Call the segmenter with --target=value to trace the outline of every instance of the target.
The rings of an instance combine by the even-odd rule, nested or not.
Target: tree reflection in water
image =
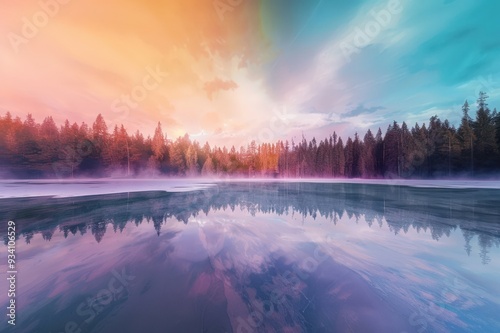
[[[15,220],[18,227],[17,237],[23,237],[28,244],[35,233],[41,233],[45,240],[50,241],[54,232],[60,229],[65,235],[91,232],[97,242],[101,242],[110,224],[114,231],[121,231],[130,223],[138,225],[146,221],[152,221],[156,233],[160,235],[162,226],[168,218],[175,218],[186,225],[191,218],[214,211],[238,209],[253,216],[257,213],[284,215],[295,214],[315,219],[320,216],[336,224],[344,215],[357,220],[362,216],[369,226],[386,223],[393,234],[406,233],[410,228],[428,233],[437,241],[444,236],[449,236],[452,230],[460,227],[465,241],[465,251],[469,256],[472,250],[471,241],[477,234],[482,263],[487,264],[490,260],[488,253],[489,249],[500,244],[499,218],[500,214],[500,197],[498,189],[465,189],[423,188],[400,186],[365,184],[271,183],[223,183],[206,190],[174,193],[154,192],[127,193],[67,198],[52,198],[48,197],[0,199],[0,214],[9,220]],[[6,243],[6,223],[0,229]]]

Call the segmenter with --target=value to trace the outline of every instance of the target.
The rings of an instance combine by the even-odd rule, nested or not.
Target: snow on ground
[[[411,180],[379,179],[375,180],[359,179],[213,179],[176,179],[164,178],[162,179],[103,179],[27,180],[0,180],[0,198],[49,196],[60,197],[71,197],[118,193],[152,191],[178,192],[200,190],[214,186],[218,183],[241,182],[255,182],[274,183],[278,182],[299,183],[337,183],[370,184],[436,188],[479,188],[500,189],[500,180]]]
[[[60,197],[72,197],[94,195],[132,192],[155,191],[178,192],[198,190],[207,188],[215,184],[207,180],[166,179],[83,179],[57,180],[0,180],[0,198],[29,197],[49,196]]]

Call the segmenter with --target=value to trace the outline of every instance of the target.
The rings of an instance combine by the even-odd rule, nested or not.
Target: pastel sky
[[[138,129],[150,135],[159,120],[169,139],[188,133],[192,139],[204,142],[240,146],[254,139],[258,142],[316,136],[321,139],[335,131],[343,135],[386,127],[394,120],[411,124],[426,121],[435,113],[457,125],[461,114],[460,106],[466,98],[475,101],[480,90],[488,92],[491,107],[500,107],[500,3],[496,0],[445,0],[427,1],[405,0],[266,0],[185,0],[179,1],[97,0],[28,0],[18,1],[0,0],[0,113],[10,112],[23,118],[31,112],[38,122],[50,114],[59,125],[67,118],[71,121],[92,123],[98,113],[102,113],[110,128],[122,122],[131,133]]]

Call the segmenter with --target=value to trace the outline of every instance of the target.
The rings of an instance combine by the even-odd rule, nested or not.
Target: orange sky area
[[[202,141],[241,143],[256,136],[261,127],[269,122],[269,116],[276,107],[268,95],[260,72],[263,64],[272,60],[273,51],[262,31],[258,5],[249,1],[229,1],[223,6],[214,6],[215,2],[194,0],[172,1],[103,1],[55,0],[14,2],[1,0],[0,35],[5,36],[0,43],[0,76],[4,82],[0,91],[0,113],[7,111],[24,119],[27,113],[31,113],[39,123],[50,114],[59,125],[65,120],[92,123],[98,113],[102,113],[109,127],[123,123],[131,135],[137,129],[150,135],[159,120],[170,139],[188,133],[192,138]]]

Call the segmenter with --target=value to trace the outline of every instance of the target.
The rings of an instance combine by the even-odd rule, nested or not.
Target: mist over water
[[[80,184],[51,185],[32,182],[28,186],[41,186],[39,197],[0,198],[0,214],[18,225],[19,289],[18,330],[22,332],[63,332],[67,323],[73,323],[84,332],[480,332],[499,331],[500,290],[497,282],[500,277],[500,190],[492,188],[438,188],[428,184],[412,185],[302,182],[170,182],[169,193],[159,189],[165,184],[156,180],[158,188],[140,192],[155,181],[115,181],[113,185],[87,180]],[[80,196],[47,197],[57,192],[49,186],[66,186],[66,193],[77,192],[80,185],[98,193],[101,185],[117,193],[96,195],[81,191]],[[10,183],[12,190],[25,184]],[[1,305],[6,303],[5,295],[0,295]],[[3,225],[0,233],[4,236],[7,228]]]

